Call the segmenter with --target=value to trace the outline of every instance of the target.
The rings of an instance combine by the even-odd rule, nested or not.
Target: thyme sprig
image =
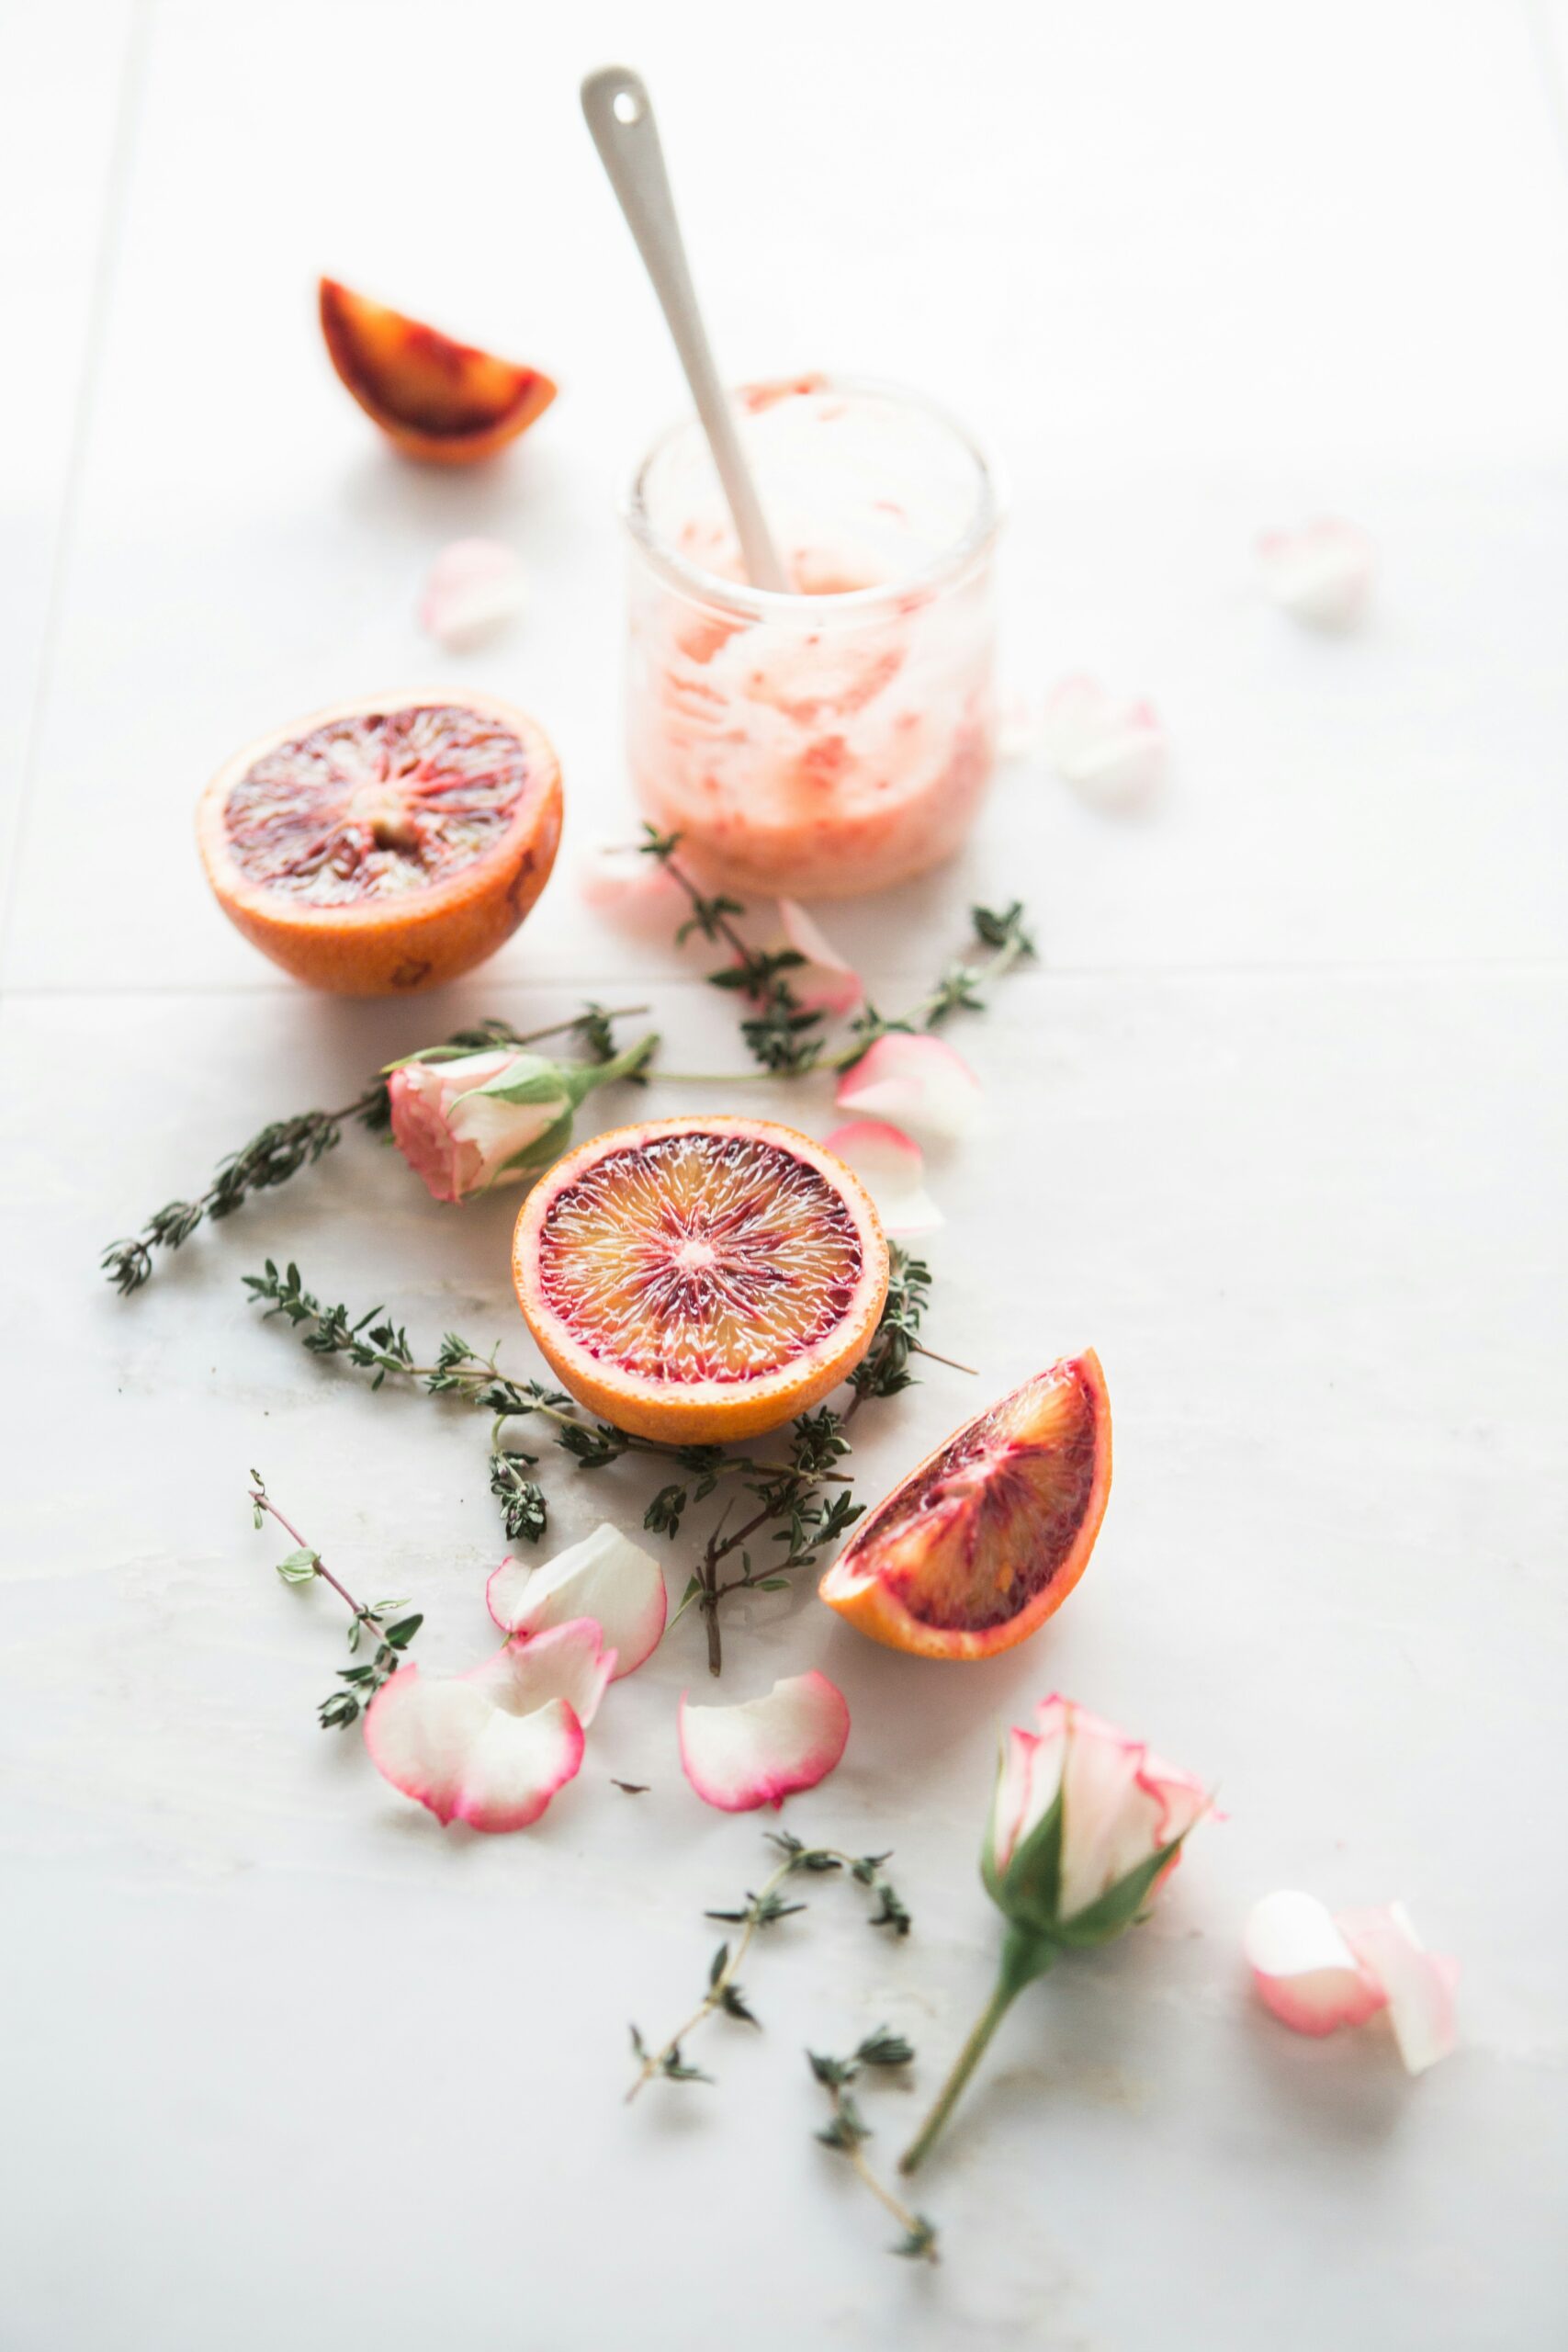
[[[840,1538],[864,1511],[847,1490],[826,1498],[819,1487],[841,1476],[832,1466],[849,1455],[848,1424],[868,1398],[892,1396],[913,1383],[907,1365],[911,1351],[935,1355],[918,1338],[931,1283],[930,1267],[896,1243],[889,1244],[890,1283],[879,1323],[867,1353],[851,1377],[852,1401],[842,1414],[826,1406],[793,1423],[789,1471],[773,1478],[747,1477],[744,1487],[757,1509],[731,1528],[728,1508],[710,1531],[701,1556],[670,1623],[673,1625],[690,1607],[699,1610],[705,1627],[709,1669],[716,1677],[722,1669],[721,1604],[734,1591],[784,1589],[794,1571],[812,1565],[824,1548]],[[754,1559],[750,1545],[774,1521],[783,1521],[769,1539],[784,1555]],[[726,1562],[737,1562],[737,1573],[723,1573]],[[962,1371],[951,1358],[935,1358]],[[651,1510],[645,1525],[658,1525]]]
[[[895,1242],[889,1244],[889,1282],[883,1309],[869,1349],[849,1378],[853,1396],[844,1418],[847,1422],[868,1399],[891,1397],[916,1383],[908,1367],[910,1355],[918,1352],[973,1376],[973,1368],[927,1348],[919,1336],[928,1303],[931,1276],[928,1264]]]
[[[344,1728],[354,1723],[378,1691],[403,1663],[403,1656],[423,1622],[422,1612],[398,1615],[408,1604],[392,1599],[367,1605],[358,1601],[270,1498],[260,1474],[253,1468],[249,1493],[254,1527],[259,1531],[269,1514],[293,1540],[296,1548],[276,1565],[276,1573],[288,1584],[299,1586],[321,1579],[337,1592],[351,1612],[347,1638],[350,1653],[356,1653],[366,1634],[375,1635],[374,1651],[347,1669],[337,1669],[337,1679],[346,1687],[332,1693],[318,1706],[318,1719],[321,1728]]]
[[[937,2262],[937,2230],[928,2218],[906,2206],[878,2177],[864,2154],[864,2143],[874,2135],[850,2089],[866,2069],[900,2068],[911,2064],[917,2052],[907,2039],[882,2026],[864,2038],[849,2056],[840,2058],[807,2050],[807,2058],[814,2077],[828,2092],[833,2107],[830,2121],[814,2135],[820,2143],[847,2158],[864,2185],[898,2223],[904,2236],[888,2250],[902,2257]]]
[[[311,1110],[268,1124],[238,1150],[224,1157],[207,1188],[193,1199],[170,1201],[145,1221],[139,1235],[113,1241],[103,1252],[100,1267],[123,1296],[139,1290],[152,1275],[156,1250],[177,1250],[203,1223],[216,1223],[237,1212],[254,1193],[276,1188],[336,1148],[349,1125],[382,1133],[390,1125],[386,1071],[378,1072],[353,1101],[334,1110]],[[607,1009],[591,1001],[576,1016],[521,1034],[502,1019],[489,1019],[408,1058],[435,1061],[503,1046],[523,1047],[562,1034],[575,1036],[588,1059],[602,1063],[614,1057],[613,1021],[648,1011],[646,1007]]]
[[[829,1053],[825,1013],[803,1006],[790,977],[807,959],[795,948],[759,949],[737,927],[748,911],[744,903],[725,893],[705,894],[675,855],[682,836],[645,824],[641,851],[660,862],[682,892],[692,910],[675,930],[677,945],[696,935],[728,949],[732,960],[706,976],[711,986],[743,996],[750,1009],[739,1024],[742,1040],[765,1074],[792,1079],[817,1070],[840,1072],[853,1066],[882,1035],[935,1030],[958,1012],[985,1010],[987,989],[1016,964],[1036,953],[1021,900],[998,910],[975,905],[971,910],[973,936],[969,950],[950,959],[931,989],[901,1013],[886,1017],[866,1002],[849,1025],[849,1043]]]
[[[689,1502],[705,1499],[726,1476],[776,1482],[795,1476],[796,1453],[785,1461],[728,1452],[716,1445],[671,1446],[581,1416],[568,1395],[532,1378],[519,1381],[499,1368],[499,1347],[485,1354],[455,1331],[444,1335],[433,1363],[420,1363],[404,1329],[377,1306],[352,1319],[345,1306],[323,1303],[306,1288],[296,1262],[281,1270],[268,1258],[262,1272],[242,1277],[254,1304],[264,1305],[267,1317],[280,1316],[298,1331],[305,1350],[319,1356],[338,1356],[371,1374],[370,1388],[378,1391],[389,1376],[409,1381],[432,1396],[451,1395],[491,1414],[491,1487],[502,1502],[506,1532],[513,1540],[537,1541],[547,1526],[547,1499],[538,1485],[523,1477],[519,1465],[534,1467],[539,1458],[506,1442],[506,1424],[538,1416],[551,1426],[552,1442],[588,1471],[606,1467],[630,1452],[682,1466],[687,1479],[660,1488],[643,1521],[649,1532],[674,1536]],[[823,1466],[819,1476],[847,1484],[842,1475]]]
[[[639,2069],[626,2095],[629,2104],[655,2076],[676,2082],[711,2082],[714,2078],[689,2064],[682,2052],[692,2034],[717,2012],[755,2027],[761,2025],[739,1982],[739,1972],[758,1932],[808,1907],[804,1902],[787,1900],[783,1889],[792,1878],[843,1872],[879,1897],[879,1908],[869,1917],[872,1928],[887,1928],[899,1938],[910,1931],[911,1917],[883,1872],[891,1852],[856,1856],[833,1847],[809,1846],[787,1832],[772,1832],[767,1838],[783,1857],[758,1891],[748,1891],[741,1906],[705,1911],[705,1917],[739,1929],[738,1935],[720,1943],[710,1961],[705,1990],[696,2008],[659,2048],[649,2048],[635,2023],[630,2028],[631,2046]]]
[[[863,1513],[847,1486],[829,1498],[819,1491],[819,1482],[843,1477],[833,1466],[852,1450],[842,1430],[847,1417],[825,1406],[792,1424],[790,1465],[781,1472],[745,1477],[744,1489],[757,1508],[731,1529],[729,1506],[719,1515],[670,1623],[673,1625],[694,1605],[705,1622],[709,1669],[716,1677],[723,1668],[719,1607],[729,1594],[744,1590],[773,1591],[786,1589],[793,1571],[811,1565],[824,1547],[842,1535]],[[783,1555],[754,1560],[749,1544],[775,1521],[782,1521],[768,1540],[784,1547]],[[726,1577],[720,1570],[739,1555],[737,1573]]]
[[[552,1442],[585,1471],[602,1470],[628,1453],[655,1458],[679,1474],[660,1486],[644,1510],[647,1532],[676,1540],[692,1510],[733,1479],[737,1488],[708,1531],[671,1624],[694,1607],[705,1620],[710,1672],[722,1668],[721,1605],[732,1592],[784,1590],[795,1570],[808,1566],[863,1514],[842,1464],[852,1451],[846,1427],[867,1398],[893,1396],[911,1384],[910,1353],[935,1355],[919,1337],[931,1277],[926,1263],[892,1243],[889,1290],[870,1349],[851,1378],[852,1400],[842,1414],[826,1405],[795,1419],[779,1456],[733,1453],[716,1444],[675,1446],[627,1433],[581,1414],[565,1393],[502,1372],[497,1348],[485,1354],[456,1332],[446,1333],[433,1363],[420,1361],[404,1330],[379,1306],[354,1317],[344,1305],[324,1304],[305,1287],[297,1264],[265,1261],[264,1272],[243,1277],[254,1303],[288,1322],[312,1354],[339,1357],[369,1375],[373,1391],[395,1377],[431,1394],[454,1396],[491,1415],[489,1476],[509,1541],[538,1542],[548,1524],[547,1495],[531,1476],[540,1458],[516,1444],[515,1424],[533,1416],[548,1425]],[[740,1496],[752,1507],[734,1517]]]

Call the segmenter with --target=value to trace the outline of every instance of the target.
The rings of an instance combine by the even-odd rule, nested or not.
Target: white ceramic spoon
[[[581,85],[581,104],[590,130],[649,273],[678,352],[735,526],[748,577],[754,587],[786,592],[791,586],[772,538],[702,322],[676,214],[651,104],[641,78],[628,68],[610,65],[586,76]]]

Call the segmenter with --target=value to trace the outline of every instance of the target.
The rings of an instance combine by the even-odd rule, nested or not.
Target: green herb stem
[[[325,1582],[340,1596],[350,1611],[349,1651],[357,1652],[362,1634],[374,1634],[376,1645],[371,1657],[338,1672],[343,1688],[331,1693],[318,1707],[318,1719],[322,1728],[343,1728],[353,1723],[404,1662],[404,1654],[423,1622],[419,1612],[388,1621],[404,1603],[389,1601],[369,1604],[359,1602],[269,1497],[259,1473],[253,1470],[249,1493],[254,1526],[259,1530],[268,1514],[295,1540],[296,1551],[279,1566],[279,1575],[288,1583]]]
[[[936,2248],[936,2233],[929,2221],[905,2205],[878,2177],[865,2155],[863,2143],[859,2139],[844,2152],[863,2183],[905,2232],[904,2242],[891,2250],[935,2264],[941,2259]]]
[[[367,1623],[371,1622],[373,1612],[365,1605],[360,1603],[318,1555],[314,1555],[314,1575],[338,1593],[355,1619]],[[259,1482],[249,1490],[252,1501],[258,1510],[270,1514],[292,1538],[297,1547],[303,1552],[311,1550],[299,1531],[272,1500]]]
[[[806,2053],[815,2079],[827,2090],[834,2110],[829,2124],[815,2135],[820,2143],[847,2159],[863,2183],[905,2233],[900,2242],[888,2250],[900,2256],[938,2262],[936,2229],[927,2217],[909,2209],[878,2177],[864,2154],[864,2143],[873,2135],[849,2089],[867,2071],[906,2067],[917,2054],[907,2040],[881,2027],[865,2038],[850,2056],[840,2059],[809,2051]]]
[[[725,2007],[726,1995],[736,1983],[739,1970],[762,1919],[761,1908],[790,1874],[794,1865],[787,1860],[770,1875],[758,1894],[751,1897],[741,1933],[727,1950],[727,1955],[716,1975],[712,1976],[701,2003],[657,2052],[643,2055],[638,2074],[626,2094],[626,2103],[630,2104],[651,2078],[664,2071],[671,2058],[678,2059],[683,2042],[716,2010]]]

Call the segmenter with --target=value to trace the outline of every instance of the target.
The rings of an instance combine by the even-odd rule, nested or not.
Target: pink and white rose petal
[[[778,910],[787,945],[805,959],[801,966],[791,967],[786,977],[803,1010],[843,1017],[862,1002],[864,990],[858,974],[836,951],[809,913],[794,900],[780,899]]]
[[[1323,517],[1298,527],[1265,532],[1257,542],[1257,559],[1266,591],[1281,608],[1307,625],[1324,630],[1348,631],[1362,618],[1370,602],[1377,567],[1376,548],[1368,533],[1345,520]]]
[[[1457,2035],[1454,1995],[1458,1971],[1453,1960],[1426,1951],[1402,1904],[1332,1914],[1318,1898],[1296,1890],[1280,1890],[1259,1900],[1247,1917],[1243,1944],[1258,1996],[1271,2013],[1297,2032],[1320,2037],[1345,2026],[1356,2026],[1385,2008],[1402,2061],[1412,2075],[1421,2073],[1454,2050]]]
[[[1448,1956],[1429,1953],[1418,1937],[1403,1904],[1393,1903],[1384,1906],[1339,1912],[1335,1920],[1360,1965],[1379,1983],[1386,1997],[1389,2021],[1403,2063],[1412,2075],[1420,2074],[1452,2052],[1457,2042],[1456,1991],[1459,1963]]]
[[[1244,1947],[1258,1996],[1270,2012],[1297,2032],[1315,2036],[1326,2035],[1342,2025],[1361,2023],[1385,2005],[1386,1996],[1373,1976],[1361,1966],[1325,1904],[1297,1890],[1279,1890],[1254,1905],[1244,1932]]]
[[[515,616],[523,605],[525,589],[523,568],[515,552],[502,542],[470,537],[449,543],[436,556],[426,579],[419,610],[420,624],[447,650],[457,650],[482,640]]]
[[[954,1138],[971,1130],[979,1117],[982,1097],[981,1082],[957,1052],[937,1036],[893,1032],[879,1038],[840,1079],[835,1095],[837,1108],[935,1138]]]
[[[898,1128],[882,1120],[860,1119],[836,1128],[825,1139],[826,1148],[838,1155],[867,1188],[886,1232],[897,1238],[931,1232],[944,1224],[943,1216],[924,1187],[924,1157],[917,1144]]]
[[[1168,760],[1168,740],[1163,725],[1149,701],[1119,696],[1089,674],[1079,673],[1062,680],[1046,697],[1041,733],[1042,743],[1057,775],[1084,799],[1104,808],[1129,809],[1149,800],[1162,779]]]
[[[425,1677],[415,1664],[405,1665],[377,1692],[367,1713],[363,1735],[373,1763],[392,1785],[435,1814],[444,1824],[457,1819],[478,1830],[497,1834],[527,1826],[541,1815],[554,1795],[581,1768],[586,1732],[616,1665],[615,1650],[604,1648],[598,1624],[581,1618],[550,1628],[529,1639],[513,1639],[479,1665],[458,1677]]]
[[[545,1563],[531,1566],[508,1555],[492,1573],[486,1586],[487,1605],[496,1624],[508,1634],[529,1636],[573,1620],[591,1619],[599,1624],[603,1644],[615,1656],[615,1679],[624,1679],[649,1658],[663,1634],[667,1612],[666,1586],[659,1562],[607,1522]]]
[[[777,1810],[788,1795],[818,1785],[840,1762],[850,1733],[849,1710],[840,1691],[815,1668],[805,1675],[780,1679],[763,1697],[732,1705],[693,1705],[685,1693],[680,1703],[679,1739],[682,1767],[696,1793],[706,1803],[726,1812],[743,1812],[771,1804]]]

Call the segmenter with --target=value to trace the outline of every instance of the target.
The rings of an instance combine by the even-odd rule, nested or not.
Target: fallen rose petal
[[[415,1665],[403,1666],[377,1693],[366,1713],[365,1745],[378,1770],[401,1792],[426,1805],[444,1824],[457,1818],[481,1831],[502,1832],[527,1826],[544,1812],[554,1793],[578,1772],[586,1731],[615,1665],[615,1652],[602,1647],[599,1626],[591,1621],[575,1619],[525,1640],[514,1639],[466,1675],[425,1679]]]
[[[1257,542],[1257,554],[1265,586],[1274,601],[1298,619],[1321,629],[1344,630],[1353,627],[1366,611],[1376,571],[1376,549],[1370,537],[1354,524],[1323,517],[1300,527],[1264,533]]]
[[[850,1731],[849,1709],[841,1694],[818,1670],[776,1681],[766,1696],[734,1705],[694,1706],[683,1693],[678,1721],[682,1769],[700,1798],[726,1812],[748,1811],[768,1804],[779,1808],[787,1795],[817,1785],[840,1760]]]
[[[807,910],[791,899],[779,899],[781,922],[788,945],[806,959],[802,966],[789,968],[787,981],[803,1010],[841,1016],[853,1010],[862,1001],[864,992],[857,973],[834,949]]]
[[[866,1185],[886,1232],[895,1236],[908,1236],[937,1229],[945,1220],[923,1186],[924,1161],[919,1147],[898,1128],[884,1121],[864,1119],[842,1125],[825,1138],[825,1148],[836,1153]]]
[[[419,611],[420,624],[446,648],[457,650],[487,636],[519,612],[525,594],[522,566],[513,549],[499,542],[475,537],[452,542],[438,553],[427,576]]]
[[[1314,1895],[1282,1889],[1259,1900],[1249,1915],[1244,1933],[1244,1949],[1259,1998],[1273,2014],[1296,2032],[1321,2037],[1344,2025],[1359,2025],[1386,2005],[1387,1996],[1378,1980],[1360,1963],[1326,1906]]]
[[[1335,1924],[1359,1964],[1381,1987],[1387,2002],[1389,2019],[1402,2060],[1411,2075],[1420,2074],[1453,2051],[1457,2038],[1454,1995],[1459,1972],[1456,1961],[1428,1952],[1421,1943],[1403,1905],[1396,1903],[1379,1908],[1348,1911],[1336,1915]]]
[[[487,1605],[496,1624],[508,1634],[529,1635],[573,1620],[592,1619],[600,1626],[602,1643],[615,1654],[615,1679],[624,1679],[648,1659],[661,1639],[666,1620],[668,1596],[659,1562],[607,1522],[547,1562],[531,1567],[511,1557],[504,1558],[487,1581]]]
[[[839,1080],[835,1097],[837,1107],[937,1136],[958,1136],[974,1125],[980,1106],[981,1084],[961,1056],[936,1036],[893,1032],[879,1038]]]
[[[662,862],[631,844],[601,842],[591,845],[579,860],[578,879],[581,897],[595,911],[639,931],[670,932],[690,910],[683,893]]]
[[[1149,702],[1119,699],[1089,675],[1078,674],[1062,681],[1046,698],[1042,729],[1042,742],[1059,776],[1086,799],[1107,808],[1130,808],[1150,797],[1163,773],[1168,751],[1165,729]]]

